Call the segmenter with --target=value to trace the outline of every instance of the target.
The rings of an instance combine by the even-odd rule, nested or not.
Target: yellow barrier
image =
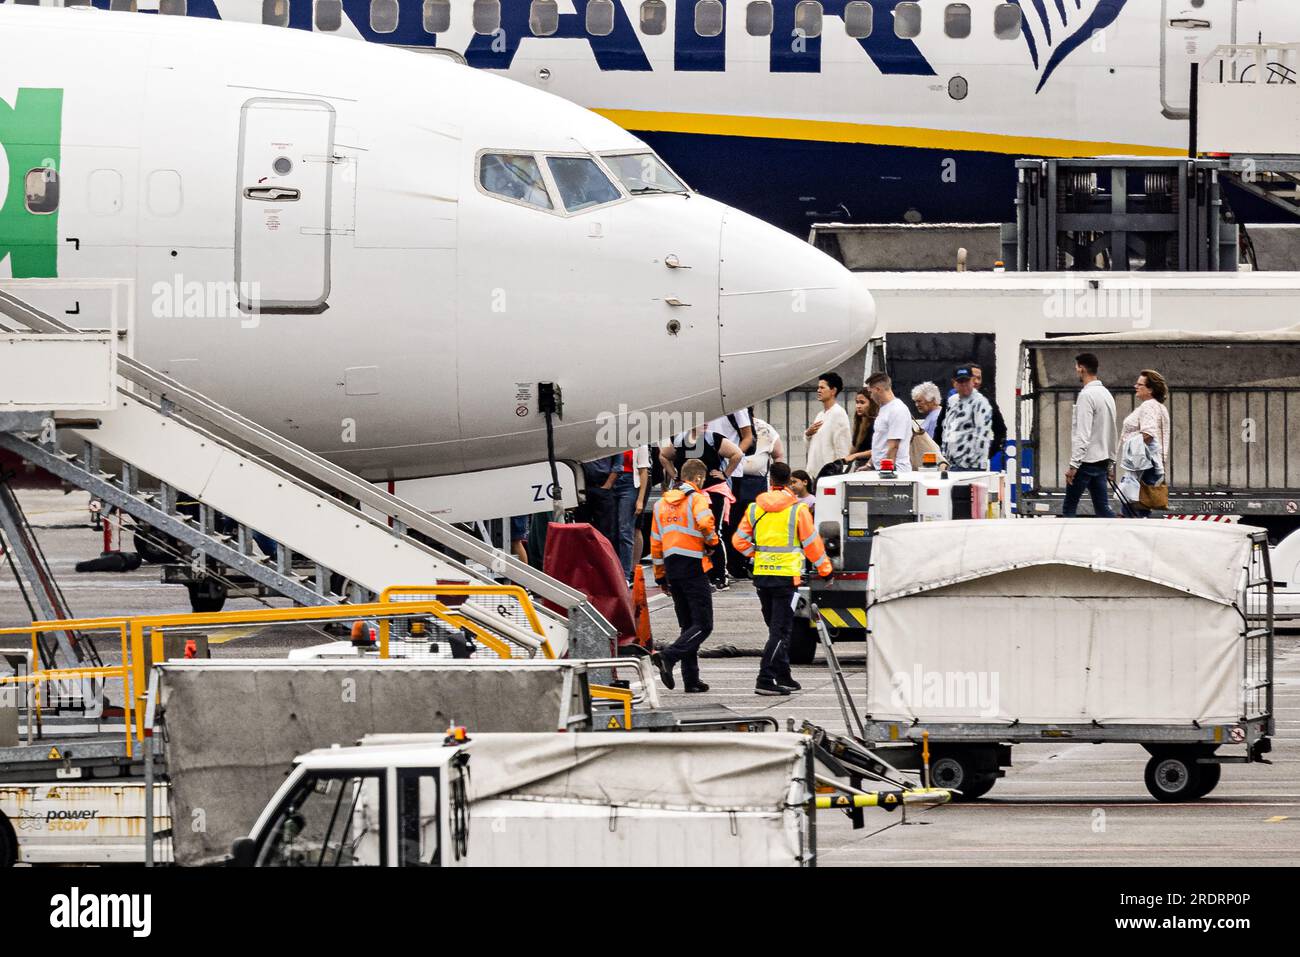
[[[381,657],[387,657],[387,632],[392,617],[430,616],[470,632],[502,658],[511,658],[509,645],[443,602],[433,599],[395,602],[386,600],[371,603],[245,610],[209,613],[126,616],[34,622],[29,626],[0,629],[0,635],[27,635],[32,640],[33,672],[29,675],[0,678],[0,685],[35,683],[36,714],[40,713],[40,685],[61,679],[120,678],[124,685],[124,723],[127,757],[133,756],[134,742],[143,741],[145,700],[147,693],[146,660],[163,661],[165,632],[172,629],[377,619],[381,627]],[[38,634],[60,631],[113,631],[120,633],[122,664],[102,667],[39,668]],[[445,595],[497,594],[518,599],[546,657],[555,657],[526,592],[516,586],[436,586],[406,586],[386,590],[384,595],[441,593]],[[151,655],[144,654],[147,635]],[[630,712],[630,694],[626,710]]]
[[[379,595],[380,603],[393,602],[396,597],[416,595],[428,595],[447,597],[495,596],[512,598],[517,601],[532,630],[538,638],[543,657],[553,660],[557,657],[542,626],[530,596],[523,587],[512,585],[468,585],[453,583],[425,586],[389,586]],[[381,657],[387,657],[387,636],[381,624]],[[500,655],[505,659],[512,656],[508,652]],[[479,635],[474,625],[469,629]]]

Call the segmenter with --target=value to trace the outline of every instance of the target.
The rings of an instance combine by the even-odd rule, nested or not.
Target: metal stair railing
[[[298,487],[321,497],[333,508],[347,510],[349,519],[379,526],[475,581],[484,577],[463,563],[471,560],[561,608],[584,636],[582,655],[587,656],[601,648],[614,631],[582,594],[346,471],[134,359],[118,355],[117,375],[137,389],[118,388],[125,400],[141,403],[240,455],[248,456]],[[314,589],[291,577],[290,555],[280,554],[274,570],[248,552],[246,531],[240,527],[235,548],[201,526],[212,524],[206,518],[198,524],[175,511],[175,497],[166,483],[161,487],[162,508],[154,505],[132,487],[131,463],[124,463],[121,483],[110,482],[111,475],[99,471],[93,439],[81,434],[89,448],[84,460],[8,433],[0,433],[0,443],[56,474],[207,555],[302,604],[320,604],[335,598],[324,586],[325,567],[318,567]],[[75,335],[78,331],[0,290],[0,313],[36,332]],[[451,552],[452,558],[406,535],[415,532]],[[350,504],[349,500],[379,512],[379,521]]]

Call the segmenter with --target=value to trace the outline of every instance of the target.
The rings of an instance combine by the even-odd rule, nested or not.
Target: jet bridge
[[[116,328],[89,331],[71,327],[7,292],[0,293],[0,447],[180,544],[195,567],[213,574],[235,573],[302,606],[371,601],[390,586],[421,582],[478,584],[505,580],[535,596],[544,635],[556,653],[588,658],[608,656],[614,630],[580,593],[281,437],[119,351]],[[0,482],[0,522],[33,610],[47,620],[72,618],[8,487]],[[45,665],[82,664],[94,649],[81,649],[73,632],[42,648]],[[494,610],[510,624],[521,624],[521,609],[501,603]]]

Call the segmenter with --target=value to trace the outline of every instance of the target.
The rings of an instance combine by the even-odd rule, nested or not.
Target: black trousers
[[[711,555],[712,568],[708,574],[709,579],[720,585],[726,579],[729,551],[728,545],[730,538],[722,520],[723,509],[725,504],[725,499],[720,494],[709,493],[711,510],[715,519],[715,527],[721,543]]]
[[[755,588],[760,600],[764,620],[768,627],[768,639],[761,658],[758,681],[764,683],[770,682],[783,683],[792,677],[789,659],[789,642],[794,620],[792,603],[795,589],[792,583],[778,584],[768,584],[756,578]]]
[[[707,576],[701,574],[669,579],[669,587],[681,633],[675,642],[660,653],[668,663],[680,663],[682,678],[688,686],[699,682],[698,650],[711,633],[713,625],[712,591]]]

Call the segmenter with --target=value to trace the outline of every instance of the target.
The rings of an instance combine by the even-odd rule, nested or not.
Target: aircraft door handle
[[[248,199],[267,202],[286,202],[299,200],[301,195],[300,190],[295,188],[279,187],[250,187],[244,189],[244,196]]]

